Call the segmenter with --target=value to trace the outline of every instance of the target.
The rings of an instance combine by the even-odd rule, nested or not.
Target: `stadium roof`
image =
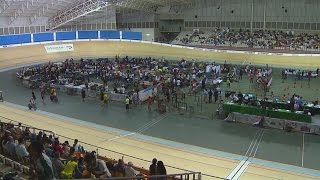
[[[131,9],[143,11],[151,13],[155,13],[159,7],[172,6],[184,5],[193,2],[193,0],[0,0],[0,16],[9,17],[9,26],[20,17],[26,17],[29,19],[29,23],[32,24],[36,21],[41,17],[49,17],[48,24],[51,30],[61,26],[74,21],[79,18],[84,17],[90,15],[91,17],[94,16],[101,17],[101,14],[107,14],[104,12],[109,10],[107,9]]]

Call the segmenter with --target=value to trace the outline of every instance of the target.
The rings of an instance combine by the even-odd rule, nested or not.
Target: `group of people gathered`
[[[198,89],[200,89],[201,79],[206,76],[205,70],[206,66],[205,62],[188,61],[183,59],[180,61],[174,61],[170,62],[164,58],[156,59],[150,57],[142,58],[131,58],[127,56],[122,58],[117,56],[113,59],[106,58],[93,60],[91,59],[76,61],[72,59],[68,59],[62,62],[56,63],[49,63],[23,69],[20,74],[24,74],[27,70],[31,76],[35,76],[39,77],[39,87],[42,100],[44,97],[47,89],[51,89],[49,92],[51,101],[57,100],[57,93],[55,89],[49,87],[53,85],[63,85],[67,84],[80,85],[84,85],[80,92],[83,102],[88,95],[87,90],[90,89],[89,84],[91,82],[100,82],[104,85],[100,93],[100,99],[106,103],[109,96],[104,93],[112,92],[127,95],[125,102],[127,108],[127,98],[134,104],[139,103],[139,91],[154,85],[163,84],[162,88],[158,91],[164,93],[168,100],[169,100],[176,90],[182,88],[190,87],[190,91],[194,92]],[[30,102],[32,108],[36,99],[33,93],[33,98]],[[213,72],[213,77],[218,77],[219,73]],[[210,91],[208,88],[208,95],[210,96]],[[115,88],[108,88],[112,86]],[[214,93],[213,88],[211,91]]]
[[[303,33],[299,34],[295,34],[292,32],[279,31],[273,30],[274,31],[268,30],[265,31],[261,30],[256,30],[252,32],[249,30],[244,30],[242,29],[236,30],[228,28],[217,28],[211,31],[196,31],[188,33],[183,32],[182,34],[186,34],[187,35],[182,37],[178,36],[174,43],[180,44],[199,45],[229,46],[236,47],[260,48],[269,49],[275,49],[277,48],[295,50],[319,50],[320,46],[320,39],[319,35],[315,34],[309,34]]]
[[[123,157],[116,162],[110,159],[106,161],[99,158],[97,152],[93,151],[86,151],[77,139],[75,139],[72,145],[67,141],[61,143],[58,137],[56,137],[52,134],[47,134],[41,131],[36,135],[29,127],[22,126],[20,122],[19,125],[14,125],[10,123],[0,123],[0,140],[1,144],[0,148],[0,152],[9,158],[30,167],[29,177],[33,179],[45,180],[54,179],[74,179],[89,178],[93,179],[98,178],[121,177],[127,177],[146,176],[134,167],[133,162],[124,163]],[[153,159],[149,171],[149,175],[166,175],[167,173],[163,162]],[[156,179],[163,180],[167,178],[158,178]]]

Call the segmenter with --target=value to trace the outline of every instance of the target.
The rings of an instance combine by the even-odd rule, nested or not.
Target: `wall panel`
[[[31,43],[31,35],[29,34],[23,34],[21,35],[12,35],[4,36],[0,36],[0,44],[1,46],[6,45],[14,44]]]
[[[100,38],[103,39],[120,39],[120,32],[118,31],[100,31]]]
[[[98,31],[78,31],[78,38],[81,39],[98,39]]]
[[[54,41],[53,33],[36,33],[38,34],[33,34],[34,43],[35,42],[39,42],[50,41]]]
[[[56,39],[59,40],[72,40],[76,39],[76,33],[74,32],[57,32],[56,35]]]

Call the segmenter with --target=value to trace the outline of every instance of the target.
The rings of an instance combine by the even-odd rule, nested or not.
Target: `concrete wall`
[[[158,28],[158,17],[156,14],[143,12],[137,11],[130,11],[132,12],[127,12],[117,13],[116,20],[118,29],[130,28]]]
[[[224,21],[251,21],[251,13],[252,1],[254,8],[254,21],[263,21],[263,14],[264,5],[266,5],[266,11],[267,21],[272,22],[310,22],[320,22],[320,10],[320,1],[316,0],[222,0],[213,0],[210,2],[207,0],[198,0],[197,3],[198,4],[195,8],[188,10],[183,13],[186,21],[191,21],[196,19],[203,21],[215,21],[219,20]],[[197,14],[198,18],[194,18]],[[233,13],[230,12],[233,10]],[[287,10],[287,13],[284,11]]]
[[[48,18],[46,17],[39,18],[38,20],[31,25],[30,26],[30,22],[29,18],[25,17],[22,17],[18,18],[10,24],[9,23],[10,17],[0,16],[0,35],[7,34],[20,34],[29,33],[44,32],[46,29],[46,23]]]
[[[27,17],[20,17],[18,18],[10,24],[9,25],[10,19],[10,17],[0,16],[0,27],[15,27],[30,26],[30,19]],[[46,17],[42,17],[33,23],[31,24],[34,26],[42,26],[46,25],[48,18]]]
[[[159,33],[158,29],[152,28],[131,28],[130,31],[141,32],[142,32],[142,40],[147,41],[154,41],[159,37]],[[129,29],[124,29],[127,30]]]
[[[153,22],[155,19],[155,15],[152,13],[143,12],[139,11],[127,11],[129,12],[117,13],[117,20],[119,23],[124,22]]]
[[[162,15],[161,18],[180,17],[184,17],[185,26],[190,27],[213,27],[250,28],[250,24],[252,11],[252,3],[253,5],[253,27],[257,29],[263,28],[264,16],[264,8],[265,10],[265,14],[266,28],[269,29],[299,30],[314,31],[320,30],[320,0],[198,0],[194,6],[194,7],[178,11],[172,11],[167,15]]]

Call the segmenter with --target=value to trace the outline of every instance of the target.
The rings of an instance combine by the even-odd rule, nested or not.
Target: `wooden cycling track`
[[[16,107],[6,103],[0,103],[0,112],[1,116],[21,122],[37,128],[54,130],[57,134],[72,138],[77,138],[85,142],[101,147],[107,147],[111,150],[144,159],[151,159],[155,157],[162,160],[167,164],[173,165],[180,168],[196,171],[221,177],[227,177],[230,173],[237,165],[240,161],[187,150],[175,148],[168,146],[131,137],[124,137],[101,143],[101,139],[111,139],[119,135],[114,133],[103,131],[94,127],[87,126],[57,118],[48,116]],[[92,41],[88,42],[73,42],[75,52],[47,54],[43,45],[32,45],[17,47],[4,48],[0,49],[0,68],[13,67],[24,64],[57,60],[63,60],[67,58],[94,57],[111,57],[116,55],[125,56],[141,56],[164,57],[172,59],[179,59],[183,58],[190,59],[224,61],[240,63],[270,64],[268,65],[313,68],[320,66],[320,57],[300,57],[296,56],[292,57],[285,56],[255,55],[232,53],[220,53],[198,50],[194,50],[156,45],[134,42],[116,42],[110,41],[97,42]],[[263,166],[262,165],[250,164],[240,179],[318,179],[320,178],[295,172]],[[125,161],[133,161],[137,166],[148,167],[149,162],[138,161],[129,157],[125,157]],[[121,155],[99,149],[99,154],[118,159]],[[181,172],[179,170],[168,168],[169,173]],[[87,147],[95,150],[96,147]],[[203,176],[203,180],[209,178]]]

